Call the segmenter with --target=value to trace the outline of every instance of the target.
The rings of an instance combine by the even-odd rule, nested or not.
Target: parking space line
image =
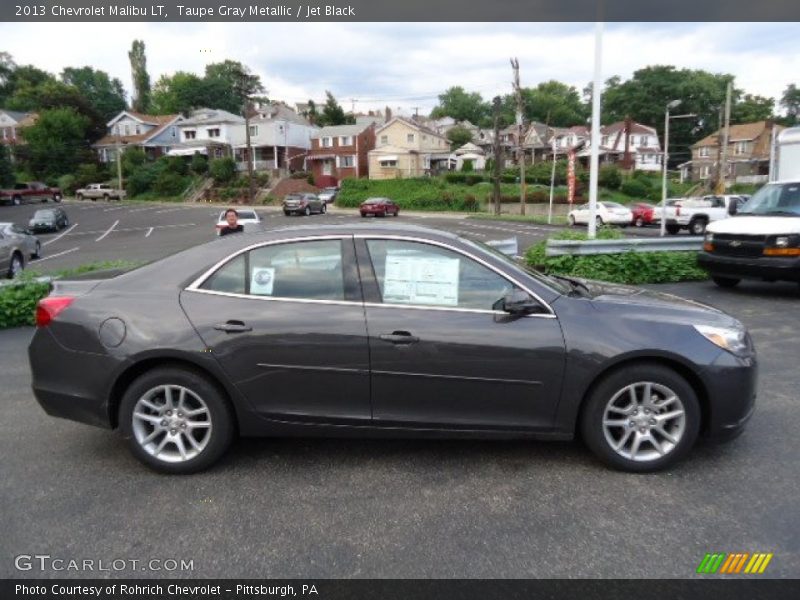
[[[177,211],[184,210],[184,207],[175,207],[177,208],[172,208],[155,211],[155,214],[165,213],[169,212],[173,212]]]
[[[154,229],[154,227],[150,227],[145,235],[146,238],[150,236]]]
[[[30,261],[30,263],[36,263],[40,262],[61,256],[76,251],[80,249],[80,247],[76,247],[71,249],[58,253],[41,258],[35,259]]]
[[[75,223],[59,235],[58,236],[47,241],[42,244],[43,246],[47,246],[47,245],[56,241],[60,239],[66,235],[76,227],[77,227],[78,223]]]
[[[121,210],[128,208],[127,206],[118,206],[120,207],[116,207],[108,208],[104,209],[103,212],[107,212]]]
[[[116,220],[108,230],[95,240],[95,242],[98,242],[105,238],[107,235],[111,233],[118,224],[120,220]]]

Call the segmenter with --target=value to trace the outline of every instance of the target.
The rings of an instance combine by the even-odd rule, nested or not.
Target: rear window
[[[54,216],[54,211],[45,209],[46,210],[37,210],[35,214],[34,213],[34,218],[48,218]]]
[[[238,211],[238,218],[241,219],[257,219],[256,214],[252,211]]]

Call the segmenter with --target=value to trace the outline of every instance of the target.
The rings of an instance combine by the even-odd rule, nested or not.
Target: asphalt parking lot
[[[42,258],[29,262],[27,268],[46,273],[100,261],[117,260],[152,261],[204,242],[214,239],[214,227],[222,207],[203,204],[177,204],[64,200],[62,204],[70,219],[70,226],[61,232],[38,234],[43,246]],[[391,218],[389,222],[408,222],[447,230],[475,240],[484,241],[517,237],[520,251],[563,227],[522,222],[478,220],[460,214],[418,213],[411,215],[401,213],[397,219]],[[343,210],[333,206],[328,214],[308,217],[285,217],[279,207],[256,207],[266,227],[270,228],[324,221],[335,223],[344,223],[362,220],[355,209]],[[27,204],[19,206],[0,206],[0,220],[27,224],[35,211],[50,204]],[[629,228],[626,233],[633,236],[658,236],[658,228]]]
[[[727,445],[700,444],[688,459],[669,472],[636,476],[606,470],[580,443],[278,439],[240,440],[213,470],[191,477],[170,477],[151,473],[133,458],[115,433],[45,416],[31,395],[26,350],[32,329],[0,330],[3,376],[0,391],[0,443],[4,471],[0,483],[0,577],[167,576],[349,578],[632,577],[691,578],[706,552],[774,552],[766,577],[800,576],[800,510],[798,502],[800,412],[797,408],[797,360],[800,355],[800,299],[795,285],[747,283],[734,290],[721,290],[706,282],[654,287],[718,306],[746,323],[755,339],[761,365],[758,408],[744,435]],[[44,265],[57,268],[112,258],[147,259],[210,239],[217,210],[209,207],[66,204],[75,228],[61,237],[48,235]],[[111,572],[17,571],[14,556],[39,553],[67,560],[128,560],[124,570]],[[518,231],[523,245],[547,233],[545,227],[436,217],[418,220],[490,239]],[[192,571],[141,570],[151,560],[193,561]],[[328,214],[314,219],[351,220],[353,215]],[[286,223],[284,215],[267,212],[267,222]]]

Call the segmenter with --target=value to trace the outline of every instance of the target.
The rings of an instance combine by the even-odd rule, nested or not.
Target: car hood
[[[789,234],[800,233],[800,216],[796,217],[786,216],[758,216],[738,215],[731,218],[713,222],[707,228],[707,233],[764,235],[775,234]]]

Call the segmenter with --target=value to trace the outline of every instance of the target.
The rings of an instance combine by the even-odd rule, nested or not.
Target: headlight
[[[706,325],[694,325],[695,329],[708,340],[717,346],[736,355],[748,354],[749,350],[746,331],[742,328],[723,327]]]
[[[714,238],[714,234],[712,233],[706,233],[705,238],[705,243],[713,243]]]

